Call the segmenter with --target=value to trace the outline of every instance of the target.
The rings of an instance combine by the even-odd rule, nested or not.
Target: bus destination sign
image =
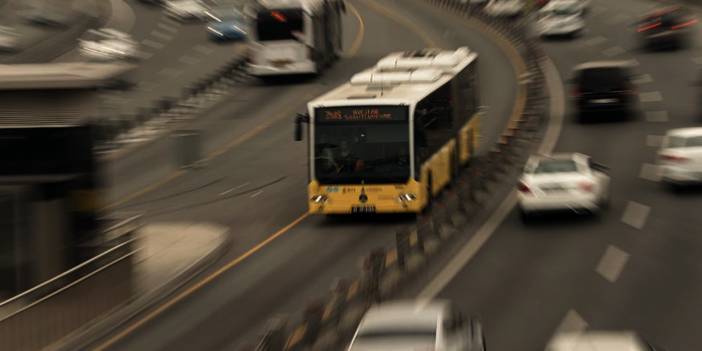
[[[407,121],[407,106],[345,106],[343,107],[318,108],[315,112],[315,121],[324,123],[345,122],[378,122]]]

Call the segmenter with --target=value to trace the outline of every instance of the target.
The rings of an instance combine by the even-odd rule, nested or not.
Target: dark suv
[[[591,112],[606,111],[612,111],[619,112],[625,115],[632,111],[637,92],[631,80],[632,76],[630,64],[624,61],[600,61],[586,63],[576,66],[571,81],[572,85],[572,96],[577,109],[581,116]]]
[[[644,48],[679,48],[687,45],[691,36],[691,29],[698,21],[689,10],[679,6],[675,6],[662,9],[655,10],[636,23],[636,30],[640,37]]]

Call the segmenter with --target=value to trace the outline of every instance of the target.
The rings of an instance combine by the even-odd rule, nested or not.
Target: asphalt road
[[[702,293],[702,265],[699,260],[702,244],[698,228],[702,221],[699,216],[700,192],[672,193],[656,181],[649,165],[654,162],[656,146],[666,129],[699,125],[699,89],[690,85],[702,63],[702,38],[697,27],[693,46],[682,51],[648,52],[640,49],[630,25],[638,16],[661,4],[642,0],[593,1],[586,35],[571,41],[548,41],[543,45],[563,78],[569,77],[573,65],[590,60],[635,60],[640,77],[638,88],[640,94],[639,113],[631,120],[577,124],[569,103],[566,110],[565,123],[555,151],[587,153],[611,168],[612,202],[608,211],[599,218],[546,217],[528,226],[523,225],[516,210],[510,213],[483,247],[437,296],[455,301],[462,310],[482,316],[490,350],[497,351],[524,350],[542,350],[556,330],[634,330],[667,350],[702,350],[698,319],[702,312],[702,305],[697,297]]]
[[[272,86],[250,85],[236,89],[221,103],[215,106],[194,122],[192,127],[201,130],[205,138],[204,151],[211,156],[206,167],[199,170],[174,173],[172,140],[165,138],[149,144],[131,154],[127,161],[116,161],[125,171],[111,180],[115,183],[129,183],[121,188],[149,190],[113,208],[117,211],[135,211],[145,213],[147,221],[208,221],[230,226],[233,234],[233,245],[224,258],[207,275],[223,265],[232,267],[160,313],[142,316],[103,346],[117,350],[149,350],[172,349],[210,350],[235,347],[252,340],[269,317],[282,313],[299,313],[304,303],[325,293],[337,277],[352,277],[358,272],[360,257],[375,247],[388,244],[394,240],[394,229],[412,220],[406,217],[387,217],[371,220],[331,220],[316,216],[306,217],[306,184],[307,178],[305,144],[292,142],[292,118],[296,112],[304,110],[304,103],[347,79],[354,73],[375,63],[378,58],[392,51],[414,49],[430,46],[451,47],[467,45],[480,54],[482,104],[489,106],[487,117],[483,120],[484,144],[492,143],[512,112],[516,91],[515,73],[505,53],[487,37],[459,19],[449,16],[419,0],[387,1],[358,0],[349,2],[358,12],[361,21],[350,11],[345,20],[347,56],[318,79],[292,81]],[[351,47],[360,29],[364,28],[362,41],[356,51]]]

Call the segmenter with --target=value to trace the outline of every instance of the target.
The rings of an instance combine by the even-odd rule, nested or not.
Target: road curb
[[[93,345],[113,333],[143,312],[158,305],[184,286],[200,273],[210,267],[226,253],[231,244],[232,238],[228,229],[223,232],[221,242],[208,253],[187,267],[174,278],[165,282],[161,286],[142,296],[138,296],[127,304],[117,307],[111,312],[87,326],[69,335],[59,342],[44,351],[66,351],[91,349]]]

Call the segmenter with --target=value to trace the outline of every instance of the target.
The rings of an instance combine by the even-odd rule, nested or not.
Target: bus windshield
[[[259,12],[257,16],[257,37],[259,41],[295,40],[297,40],[294,33],[302,33],[304,30],[303,11],[300,9],[286,9],[284,10],[268,10]]]
[[[409,137],[409,126],[406,108],[389,107],[380,109],[392,117],[387,120],[360,119],[356,121],[344,121],[336,120],[332,122],[318,120],[315,124],[315,137],[314,160],[316,179],[322,184],[359,184],[404,183],[410,178]],[[315,115],[319,116],[332,110],[336,113],[340,109],[318,109]],[[378,111],[373,108],[360,108],[364,111]]]

